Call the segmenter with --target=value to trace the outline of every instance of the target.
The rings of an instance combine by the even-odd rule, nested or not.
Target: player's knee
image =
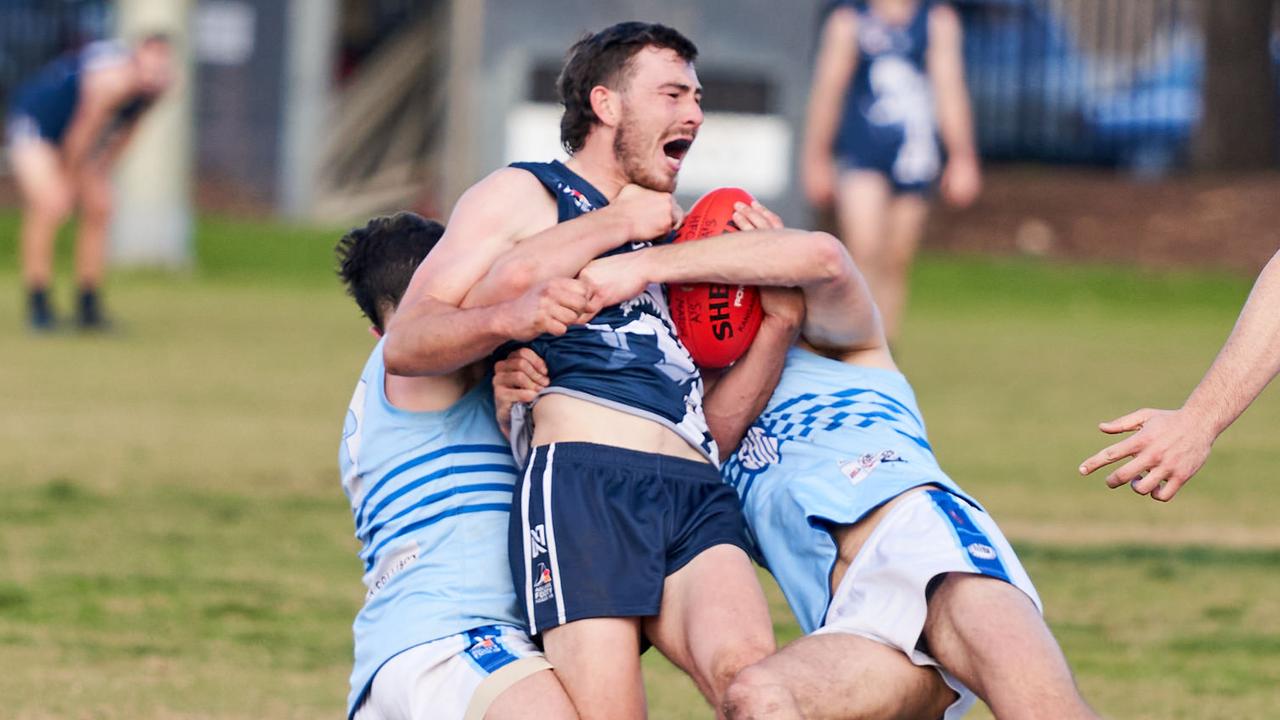
[[[91,221],[105,222],[110,219],[112,208],[112,200],[109,191],[101,191],[99,192],[87,193],[83,196],[81,209],[84,219]]]
[[[73,198],[70,192],[59,189],[51,189],[38,195],[31,200],[28,211],[48,221],[60,223],[69,217],[73,208]]]
[[[741,671],[733,680],[724,696],[723,711],[729,720],[761,720],[767,718],[784,718],[797,717],[795,701],[790,691],[783,682],[770,671],[753,665]]]
[[[722,693],[739,677],[755,664],[772,654],[776,649],[776,644],[771,637],[748,638],[718,653],[713,664],[711,682],[712,686]]]

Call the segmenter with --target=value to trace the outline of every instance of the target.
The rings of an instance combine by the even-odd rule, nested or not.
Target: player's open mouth
[[[693,140],[689,138],[678,138],[668,142],[663,145],[663,151],[674,170],[679,170],[682,161],[690,148]]]

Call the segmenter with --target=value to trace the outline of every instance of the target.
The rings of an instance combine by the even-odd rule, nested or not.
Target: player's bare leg
[[[554,672],[550,670],[544,670],[532,674],[509,687],[496,697],[484,715],[484,720],[573,720],[578,717],[572,703]]]
[[[861,636],[831,633],[806,636],[793,642],[774,655],[746,669],[737,677],[727,693],[725,707],[729,720],[852,720],[864,718],[882,720],[937,720],[957,697],[935,669],[915,666],[901,651]]]
[[[644,626],[647,637],[666,657],[692,677],[702,693],[722,717],[721,706],[728,687],[739,672],[769,655],[776,649],[767,603],[750,559],[740,548],[728,544],[714,546],[702,552],[681,569],[666,578],[659,617],[647,619]]]
[[[106,242],[112,209],[112,192],[108,167],[96,166],[86,170],[79,183],[80,193],[80,211],[78,235],[75,252],[75,275],[79,288],[97,288],[101,283],[104,275]]]
[[[643,720],[647,712],[640,663],[640,618],[590,618],[575,621],[549,629],[543,635],[544,652],[582,720]]]
[[[895,196],[888,205],[885,241],[880,257],[880,286],[876,300],[881,312],[887,337],[891,339],[897,338],[906,306],[912,264],[925,229],[929,207],[924,197],[918,194],[910,193]]]
[[[73,193],[62,167],[57,149],[49,143],[32,140],[12,148],[9,159],[23,200],[23,213],[20,234],[23,280],[28,288],[44,288],[49,285],[52,275],[54,241],[59,227],[68,217],[72,209]]]
[[[946,669],[983,699],[1001,720],[1050,717],[1063,720],[1098,717],[1080,695],[1063,654],[1031,599],[1017,588],[998,579],[964,573],[949,573],[942,579],[931,598],[923,634],[928,644],[928,651]]]

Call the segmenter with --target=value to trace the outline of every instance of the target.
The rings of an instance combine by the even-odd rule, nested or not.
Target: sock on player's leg
[[[101,304],[97,288],[87,286],[81,288],[78,300],[78,323],[82,329],[105,329],[109,324],[102,311]]]
[[[37,331],[47,331],[53,329],[56,323],[55,317],[49,300],[47,287],[33,287],[28,290],[28,314],[30,327]]]

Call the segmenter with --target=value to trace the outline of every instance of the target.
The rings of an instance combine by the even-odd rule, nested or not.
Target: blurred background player
[[[415,270],[441,237],[444,227],[408,212],[374,219],[344,236],[337,246],[339,274],[379,338],[365,366],[346,416],[339,456],[344,490],[351,503],[369,592],[354,624],[355,653],[347,715],[360,720],[496,720],[528,717],[528,707],[539,707],[538,717],[571,720],[577,716],[548,663],[526,634],[507,566],[506,533],[516,467],[495,422],[493,400],[483,369],[472,365],[438,377],[407,378],[387,374],[382,361],[383,335]],[[514,301],[500,309],[513,317],[538,318],[540,306]]]
[[[841,0],[833,4],[822,29],[810,97],[802,153],[802,178],[808,200],[819,208],[834,204],[841,236],[867,278],[891,341],[897,336],[905,304],[910,267],[928,218],[928,196],[941,171],[942,197],[956,206],[969,206],[980,193],[981,181],[968,94],[965,86],[960,19],[951,6],[931,0]],[[946,149],[945,160],[938,143],[939,133]]]
[[[10,163],[24,202],[20,244],[23,280],[28,291],[29,324],[36,330],[49,330],[57,323],[49,297],[52,274],[54,241],[59,228],[73,211],[79,209],[79,227],[75,257],[75,281],[78,289],[77,322],[82,329],[101,329],[106,326],[98,295],[103,280],[107,232],[112,209],[110,172],[133,135],[139,120],[171,84],[174,74],[172,49],[167,35],[156,34],[147,36],[130,48],[115,42],[97,42],[53,61],[17,90],[9,111],[6,129]]]
[[[1167,503],[1204,464],[1216,438],[1243,413],[1280,371],[1280,253],[1276,254],[1262,271],[1238,319],[1237,324],[1209,370],[1181,408],[1176,411],[1141,409],[1099,426],[1102,431],[1111,434],[1138,431],[1133,435],[1088,458],[1078,470],[1084,476],[1100,468],[1127,457],[1134,458],[1108,475],[1105,482],[1113,489],[1128,483],[1138,493]]]

